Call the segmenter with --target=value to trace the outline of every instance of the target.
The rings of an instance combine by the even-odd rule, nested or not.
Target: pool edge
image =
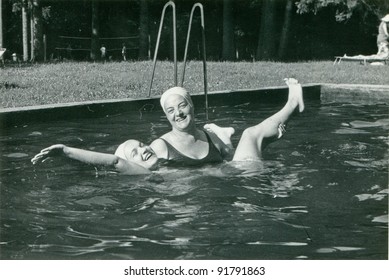
[[[340,103],[347,103],[362,104],[366,105],[375,104],[389,103],[389,85],[378,85],[356,84],[336,84],[324,83],[320,85],[321,87],[321,101],[324,103],[331,103],[335,102]]]
[[[78,102],[54,104],[7,108],[0,109],[0,128],[26,124],[37,121],[56,120],[99,117],[107,115],[113,115],[132,110],[142,112],[142,110],[160,110],[159,100],[159,96],[149,98],[132,98],[101,100]],[[304,92],[304,98],[317,100],[323,103],[335,103],[333,102],[368,104],[385,103],[389,103],[389,86],[383,85],[334,84],[312,84],[303,84]],[[287,98],[287,86],[274,86],[255,89],[245,89],[214,91],[209,93],[209,98],[210,106],[214,103],[225,102],[227,99],[229,103],[234,104],[253,101],[282,102]],[[203,93],[193,93],[192,97],[196,107],[204,107],[204,97]]]

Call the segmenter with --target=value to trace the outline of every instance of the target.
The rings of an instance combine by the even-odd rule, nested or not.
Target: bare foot
[[[293,102],[297,102],[297,103],[299,107],[299,112],[301,112],[303,111],[305,107],[303,99],[302,89],[301,85],[296,79],[292,78],[285,78],[284,80],[287,85],[288,85],[289,89],[289,100]]]
[[[204,129],[206,129],[208,131],[215,133],[225,144],[230,145],[231,145],[231,137],[235,132],[234,128],[230,127],[220,127],[213,123],[209,123],[211,124],[206,124],[204,125]]]

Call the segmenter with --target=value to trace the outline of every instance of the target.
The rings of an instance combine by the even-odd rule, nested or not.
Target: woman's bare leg
[[[233,158],[234,161],[253,160],[260,159],[263,146],[264,139],[271,138],[278,139],[282,134],[282,126],[287,122],[294,110],[298,107],[301,113],[304,109],[304,104],[301,86],[296,79],[290,78],[284,80],[289,87],[289,92],[288,101],[281,110],[257,125],[245,129],[240,139]]]

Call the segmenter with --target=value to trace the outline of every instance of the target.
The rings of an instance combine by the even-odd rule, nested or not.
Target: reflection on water
[[[81,148],[112,153],[118,144],[132,137],[148,143],[169,129],[167,121],[158,113],[142,112],[141,120],[138,112],[102,118],[93,123],[87,120],[76,122],[49,122],[13,128],[1,134],[0,188],[1,194],[0,255],[2,259],[388,259],[388,119],[386,106],[321,105],[315,103],[307,105],[305,113],[296,117],[290,122],[284,139],[271,144],[264,153],[264,161],[226,163],[196,168],[163,168],[149,176],[121,176],[104,169],[97,169],[64,159],[51,159],[35,167],[29,161],[39,150],[54,143],[60,143]],[[244,104],[240,106],[213,108],[211,118],[220,125],[234,125],[237,131],[232,139],[236,144],[243,128],[265,118],[278,108],[255,104]],[[203,116],[200,111],[198,122],[203,125]]]

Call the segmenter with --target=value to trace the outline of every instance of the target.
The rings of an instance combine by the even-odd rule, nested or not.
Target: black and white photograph
[[[6,266],[13,261],[103,261],[188,261],[220,261],[220,265],[209,268],[207,276],[261,278],[271,275],[261,261],[322,261],[379,261],[377,267],[388,266],[389,82],[389,0],[29,0],[0,0],[0,262]],[[118,274],[123,277],[144,275],[141,266],[127,265]],[[158,279],[169,279],[173,270],[151,270]],[[197,270],[183,274],[201,279],[202,267],[197,265]]]

